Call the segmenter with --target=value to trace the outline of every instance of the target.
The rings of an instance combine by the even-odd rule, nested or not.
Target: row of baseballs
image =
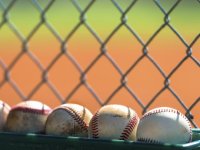
[[[93,115],[86,107],[76,104],[64,104],[52,109],[46,105],[38,101],[29,100],[31,101],[25,101],[18,104],[11,108],[9,105],[2,101],[0,101],[0,130],[2,131],[20,133],[35,133],[53,135],[60,136],[73,136],[93,138],[98,139],[116,139],[136,141],[151,143],[165,143],[178,144],[187,143],[192,140],[192,132],[190,123],[188,119],[182,114],[177,110],[172,108],[166,107],[161,107],[151,110],[145,114],[140,119],[135,111],[129,107],[121,105],[114,104],[110,105],[106,105],[102,107]]]

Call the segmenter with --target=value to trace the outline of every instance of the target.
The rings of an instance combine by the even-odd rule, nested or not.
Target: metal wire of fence
[[[190,111],[200,102],[200,97],[194,100],[193,104],[189,107],[186,106],[184,102],[170,85],[170,79],[186,60],[190,59],[200,68],[200,63],[198,59],[193,56],[192,47],[200,38],[200,33],[196,35],[192,42],[188,43],[178,31],[170,22],[170,16],[182,1],[180,0],[176,0],[169,10],[165,10],[159,0],[155,0],[153,1],[156,7],[158,7],[163,16],[164,22],[160,26],[150,37],[147,41],[144,41],[131,25],[127,22],[128,18],[127,15],[130,10],[135,8],[138,0],[133,0],[128,7],[124,9],[116,0],[111,0],[113,5],[121,15],[120,22],[107,37],[104,41],[88,22],[86,17],[87,13],[96,2],[96,0],[91,0],[84,9],[77,0],[70,1],[79,13],[80,18],[78,23],[73,28],[70,33],[63,39],[61,36],[48,20],[46,17],[48,11],[56,1],[54,0],[49,0],[48,4],[44,7],[36,0],[30,1],[40,14],[40,20],[27,36],[24,36],[18,29],[15,24],[9,16],[10,9],[15,6],[16,0],[11,0],[7,6],[2,0],[0,0],[0,8],[3,12],[2,16],[2,20],[0,23],[0,31],[3,26],[7,25],[9,28],[21,42],[22,47],[20,52],[8,66],[0,58],[0,66],[3,70],[4,78],[0,83],[0,88],[4,86],[7,83],[15,90],[22,100],[28,100],[39,90],[42,85],[46,84],[60,101],[62,103],[68,102],[69,99],[77,92],[80,87],[84,86],[91,94],[95,98],[99,105],[104,105],[109,103],[112,99],[121,89],[125,89],[129,93],[142,109],[144,114],[148,109],[165,90],[169,91],[176,99],[179,104],[184,108],[186,115],[195,128],[199,126],[193,121],[193,116]],[[151,54],[148,48],[154,39],[164,28],[169,28],[185,47],[185,55],[182,59],[169,73],[165,73],[162,68],[151,55]],[[148,59],[162,76],[164,85],[149,101],[146,106],[137,95],[135,91],[128,85],[128,76],[130,73],[144,58]],[[142,54],[124,73],[112,56],[108,53],[107,45],[113,37],[122,27],[125,27],[140,44],[142,47]],[[102,57],[105,57],[115,69],[121,77],[120,84],[108,97],[104,102],[87,81],[87,74]],[[100,46],[99,53],[85,69],[82,68],[79,63],[68,50],[68,42],[71,38],[81,26],[87,27],[87,29]],[[80,75],[80,82],[71,91],[68,95],[62,96],[59,91],[49,79],[48,77],[48,73],[58,60],[64,55],[74,66]],[[43,66],[38,58],[29,49],[29,43],[35,33],[39,30],[41,26],[45,26],[59,42],[61,47],[59,52],[49,64],[46,68]],[[25,95],[18,85],[15,82],[10,75],[10,73],[15,66],[16,63],[20,60],[23,55],[26,55],[35,63],[42,74],[41,80],[32,90],[28,95]],[[200,4],[199,0],[196,4]]]

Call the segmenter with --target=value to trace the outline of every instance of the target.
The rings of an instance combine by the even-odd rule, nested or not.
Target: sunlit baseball
[[[55,108],[49,116],[46,123],[45,130],[46,134],[55,135],[68,136],[87,137],[88,137],[88,129],[89,123],[93,115],[92,114],[86,107],[76,104],[64,104],[60,106],[56,108]]]
[[[164,143],[177,144],[181,144],[190,142],[192,138],[192,134],[190,122],[189,121],[182,113],[175,109],[167,107],[160,107],[152,110],[143,115],[138,126],[137,135],[137,140],[149,143]]]
[[[129,107],[128,107],[121,105],[111,104],[113,105],[108,105],[104,106],[95,114],[90,122],[89,129],[89,136],[90,138],[103,139],[113,139],[130,140],[135,141],[136,139],[136,132],[139,121],[139,118],[137,114],[134,110]]]
[[[11,109],[9,114],[7,120],[5,127],[5,130],[10,132],[25,133],[43,133],[44,131],[45,124],[47,117],[51,110],[48,106],[38,101],[25,101],[18,104],[12,108]]]

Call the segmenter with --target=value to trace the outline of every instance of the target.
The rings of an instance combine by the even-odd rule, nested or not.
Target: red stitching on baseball
[[[136,113],[135,116],[131,118],[131,119],[121,134],[120,139],[123,140],[127,140],[135,127],[136,126],[138,122],[138,117]]]
[[[154,114],[156,114],[164,112],[171,112],[179,115],[184,118],[187,123],[188,123],[189,129],[190,138],[189,138],[188,142],[191,142],[192,140],[192,128],[190,123],[187,117],[184,115],[179,111],[174,109],[168,108],[164,108],[160,109],[157,109],[151,112],[146,113],[141,119],[141,120],[145,118]],[[140,138],[144,140],[146,139],[142,138]]]
[[[88,131],[88,126],[83,120],[81,117],[80,113],[77,111],[73,109],[68,107],[64,107],[65,109],[64,110],[68,112],[75,121],[80,125],[81,129],[86,131],[87,133]]]
[[[95,138],[99,138],[98,124],[98,119],[99,115],[98,111],[93,117],[91,121],[91,125],[92,137]]]
[[[43,109],[39,110],[41,109],[35,109],[27,107],[20,106],[16,106],[12,108],[11,111],[19,111],[31,113],[35,114],[48,115],[50,113],[51,109],[44,109],[44,106]]]

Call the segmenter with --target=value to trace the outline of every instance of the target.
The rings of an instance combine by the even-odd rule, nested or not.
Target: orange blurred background
[[[30,94],[33,90],[42,80],[43,73],[29,56],[33,54],[44,70],[48,68],[49,64],[60,54],[61,44],[47,27],[44,22],[31,37],[27,44],[29,53],[25,52],[18,59],[12,67],[12,64],[22,51],[22,43],[10,27],[8,23],[14,24],[21,34],[27,37],[40,20],[39,11],[31,4],[22,0],[16,3],[10,11],[10,22],[5,24],[0,27],[0,59],[4,66],[0,64],[0,84],[0,98],[12,106],[23,100],[12,86],[15,83],[26,98],[38,100],[45,103],[53,108],[61,104],[59,99],[48,86],[44,81],[34,94],[30,96]],[[124,25],[112,36],[106,45],[107,50],[106,55],[102,55],[94,65],[86,72],[86,82],[93,90],[103,104],[121,84],[122,77],[106,56],[110,56],[121,70],[123,74],[143,55],[143,47]],[[67,55],[62,54],[50,68],[47,74],[48,80],[57,90],[64,100],[80,82],[81,75],[68,56],[72,56],[84,72],[88,67],[101,53],[101,46],[87,28],[82,24],[65,44],[67,48]],[[148,46],[148,54],[162,69],[167,77],[172,71],[186,56],[187,49],[174,32],[166,25],[152,41]],[[127,85],[135,94],[140,100],[145,107],[159,91],[164,88],[165,79],[152,62],[145,56],[127,75]],[[179,97],[183,102],[188,109],[199,97],[200,90],[200,70],[198,65],[189,57],[184,62],[169,78],[170,82],[169,86]],[[163,23],[164,16],[157,6],[152,2],[141,1],[136,4],[127,15],[128,19],[127,24],[136,31],[145,44],[152,35]],[[96,1],[87,13],[87,22],[100,38],[104,42],[109,35],[120,23],[121,14],[119,12],[111,2],[101,1]],[[194,1],[189,4],[185,1],[180,3],[171,15],[171,20],[170,24],[180,33],[190,46],[195,37],[200,33],[200,23],[195,16],[199,10]],[[73,28],[79,21],[80,15],[74,6],[69,2],[55,2],[52,6],[46,13],[46,18],[62,38],[68,35]],[[70,98],[65,102],[77,103],[86,106],[93,112],[97,111],[101,106],[83,83]],[[110,99],[109,103],[115,103],[129,106],[136,110],[141,117],[143,109],[132,95],[123,87]],[[176,108],[185,113],[185,110],[178,101],[167,88],[159,95],[148,109],[160,106],[168,106]],[[200,55],[200,40],[197,40],[192,47],[192,55],[199,63]],[[199,116],[199,102],[192,111],[195,122],[200,123]],[[9,68],[9,82],[5,81],[5,71],[4,67]],[[167,11],[174,4],[170,2],[162,4]],[[123,8],[127,7],[130,1],[126,3],[120,3]],[[190,21],[184,19],[184,15],[189,16]],[[28,7],[31,13],[24,13]],[[45,2],[40,2],[43,7],[46,6]],[[81,6],[88,6],[85,1]],[[65,11],[64,6],[70,8]],[[101,10],[104,5],[104,11]]]

